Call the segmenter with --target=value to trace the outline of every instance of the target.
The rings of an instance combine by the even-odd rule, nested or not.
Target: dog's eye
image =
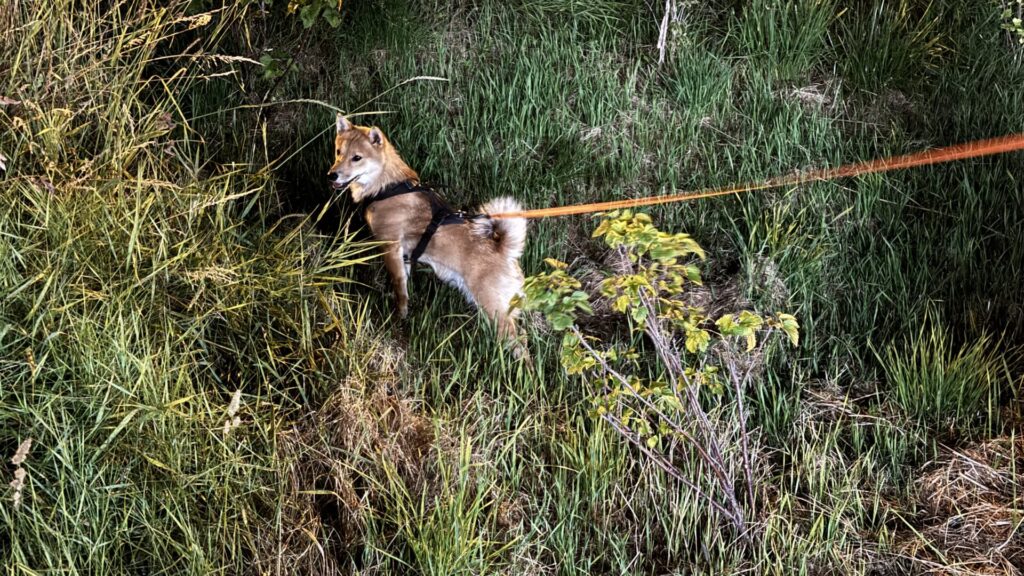
[[[340,149],[336,149],[336,155],[340,156],[341,154],[341,153]]]
[[[357,155],[352,156],[352,161],[354,162],[358,162],[360,159],[361,161],[361,156]]]

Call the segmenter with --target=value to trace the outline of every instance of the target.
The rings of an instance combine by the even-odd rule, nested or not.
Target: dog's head
[[[360,192],[363,188],[372,187],[381,175],[384,168],[386,148],[386,139],[378,127],[371,128],[353,125],[344,115],[338,114],[336,123],[335,160],[328,174],[333,189],[340,190],[350,186],[354,194]]]

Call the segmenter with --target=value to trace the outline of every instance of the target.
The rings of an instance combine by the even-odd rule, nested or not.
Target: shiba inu
[[[496,322],[499,334],[512,342],[517,356],[526,356],[526,348],[518,339],[515,322],[518,311],[510,308],[511,299],[521,291],[524,280],[518,261],[523,252],[526,236],[526,219],[491,219],[486,215],[521,210],[520,204],[510,198],[498,198],[481,205],[477,214],[466,215],[451,209],[436,193],[422,185],[417,172],[410,168],[379,128],[354,125],[340,113],[336,119],[335,161],[327,174],[332,188],[339,191],[348,189],[353,200],[363,206],[365,219],[375,239],[386,243],[383,249],[384,263],[390,275],[399,315],[404,318],[408,313],[408,278],[416,262],[421,261],[430,266],[438,277],[462,291],[466,298]]]

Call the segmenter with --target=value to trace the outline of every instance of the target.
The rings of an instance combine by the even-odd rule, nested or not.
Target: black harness
[[[389,186],[377,194],[362,201],[362,212],[364,221],[368,222],[366,214],[371,204],[397,196],[412,193],[420,193],[426,196],[431,205],[432,217],[430,222],[422,234],[411,255],[407,256],[407,260],[413,268],[427,248],[434,234],[440,226],[463,223],[469,220],[487,217],[483,214],[466,215],[461,211],[457,211],[453,209],[432,189],[417,183],[405,181]]]

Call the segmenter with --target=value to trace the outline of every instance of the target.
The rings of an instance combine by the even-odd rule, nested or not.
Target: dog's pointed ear
[[[352,129],[352,125],[342,113],[338,113],[336,117],[336,127],[337,133],[345,132]]]
[[[372,145],[379,147],[384,143],[384,137],[380,129],[376,127],[372,127],[368,134],[368,137]]]

